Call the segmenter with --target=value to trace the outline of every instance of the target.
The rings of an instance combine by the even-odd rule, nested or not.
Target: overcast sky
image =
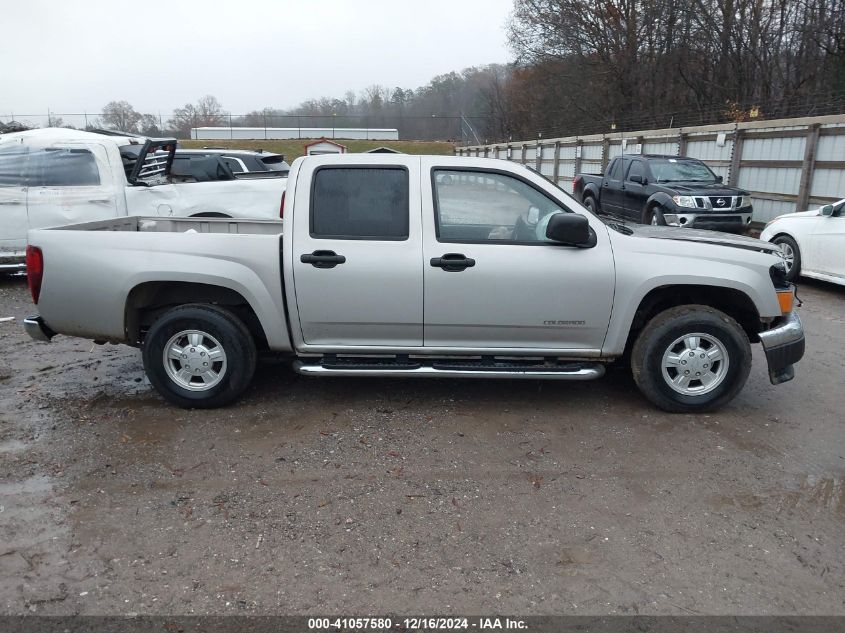
[[[108,100],[127,100],[140,112],[168,114],[175,108],[209,93],[216,96],[227,111],[237,114],[264,107],[291,108],[307,98],[344,95],[347,90],[359,91],[372,83],[413,89],[425,84],[435,75],[471,66],[510,60],[504,28],[513,0],[251,0],[247,2],[208,0],[81,0],[77,1],[29,0],[4,4],[0,21],[0,115],[81,112],[97,113]]]

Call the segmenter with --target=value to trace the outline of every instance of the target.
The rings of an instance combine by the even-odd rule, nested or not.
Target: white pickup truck
[[[270,172],[237,176],[216,157],[180,157],[179,168],[171,170],[176,139],[155,139],[106,133],[96,133],[60,128],[47,128],[0,135],[0,272],[22,269],[27,230],[130,215],[229,217],[278,219],[286,178]]]
[[[282,223],[210,219],[129,218],[30,232],[27,259],[30,289],[41,314],[24,321],[29,335],[46,342],[56,333],[140,347],[148,379],[165,398],[184,407],[214,407],[235,401],[249,385],[261,349],[288,355],[298,373],[317,376],[375,376],[584,380],[601,377],[608,362],[628,360],[640,390],[656,405],[671,412],[716,409],[740,392],[750,372],[752,342],[762,342],[773,384],[790,380],[804,351],[804,335],[779,247],[751,238],[670,227],[630,227],[603,223],[557,186],[521,165],[485,158],[359,154],[299,158],[291,168]]]

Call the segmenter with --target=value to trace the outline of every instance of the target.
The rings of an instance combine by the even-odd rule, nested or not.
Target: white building
[[[398,128],[309,128],[253,127],[199,127],[191,129],[191,138],[199,140],[225,140],[229,139],[242,140],[331,138],[342,139],[371,140],[399,140]]]
[[[347,147],[338,143],[329,140],[325,138],[309,143],[304,146],[306,155],[342,154],[347,152]]]

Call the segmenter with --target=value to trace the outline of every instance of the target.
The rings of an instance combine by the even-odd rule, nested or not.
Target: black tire
[[[588,195],[583,198],[583,204],[589,211],[595,215],[601,215],[601,211],[599,209],[598,204],[596,200],[592,195]]]
[[[664,211],[662,206],[658,204],[659,205],[653,205],[649,207],[643,217],[643,224],[662,226],[666,226],[666,222],[664,216]]]
[[[732,400],[744,386],[751,368],[752,356],[749,340],[744,330],[732,317],[712,307],[701,305],[686,305],[669,309],[659,314],[649,321],[640,333],[633,347],[631,357],[631,367],[634,380],[645,397],[659,408],[671,412],[695,412],[715,410]],[[666,380],[662,365],[664,354],[674,348],[673,342],[682,337],[699,333],[715,339],[723,346],[727,356],[727,365],[722,367],[724,373],[711,390],[697,395],[677,392]],[[690,376],[691,387],[705,389],[704,383]],[[711,371],[715,371],[717,361],[711,361]],[[681,371],[672,369],[666,372],[674,372],[676,376]],[[698,363],[697,356],[690,363]],[[710,344],[702,339],[701,345]],[[690,366],[693,371],[701,368]]]
[[[248,387],[255,372],[257,353],[253,337],[244,324],[232,313],[219,307],[202,304],[189,304],[169,310],[154,322],[143,341],[142,354],[145,371],[155,389],[169,402],[185,408],[215,408],[231,403],[238,399]],[[164,359],[164,348],[177,333],[191,330],[201,331],[217,341],[224,352],[225,364],[218,373],[220,379],[209,388],[202,390],[192,390],[179,385],[169,374]]]
[[[779,235],[772,242],[778,245],[784,245],[791,249],[793,253],[793,260],[792,265],[789,269],[786,276],[787,280],[794,283],[800,275],[801,271],[801,253],[796,241],[791,237],[787,235]]]

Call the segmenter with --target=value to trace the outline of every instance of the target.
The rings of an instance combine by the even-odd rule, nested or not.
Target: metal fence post
[[[603,135],[602,142],[602,151],[601,160],[602,174],[606,171],[609,159],[609,148],[610,140],[607,135]]]
[[[815,166],[816,149],[820,132],[820,123],[809,124],[805,144],[805,149],[797,199],[796,204],[796,211],[804,211],[808,209]]]
[[[527,160],[527,148],[526,144],[522,144],[521,146],[521,150],[520,161],[522,164],[526,164]]]
[[[678,138],[678,156],[686,156],[687,143],[688,135],[684,133],[679,131]]]
[[[575,154],[573,165],[573,174],[576,175],[582,171],[582,167],[581,166],[582,162],[583,148],[583,141],[576,139],[574,150]]]
[[[736,128],[734,132],[731,154],[731,163],[728,180],[728,186],[737,187],[739,172],[741,167],[744,131],[742,129]]]
[[[553,181],[556,186],[558,183],[559,177],[560,155],[560,142],[556,141],[554,145],[553,170]]]
[[[535,155],[535,169],[539,172],[541,171],[542,163],[542,152],[543,146],[540,140],[538,140]]]

